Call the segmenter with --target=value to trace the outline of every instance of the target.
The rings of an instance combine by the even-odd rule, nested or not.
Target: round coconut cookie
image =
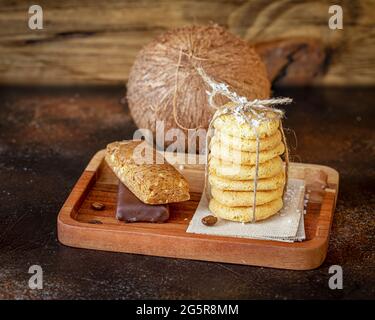
[[[237,117],[233,114],[226,114],[219,117],[214,121],[213,126],[214,128],[219,130],[225,134],[242,138],[247,139],[256,139],[256,133],[255,129],[246,122],[242,123],[239,123]],[[266,122],[261,122],[257,130],[260,139],[274,135],[278,130],[281,121],[277,118]],[[250,113],[248,116],[251,117]]]
[[[250,180],[254,179],[255,172],[256,166],[233,164],[233,163],[221,160],[212,156],[211,156],[209,160],[209,174],[228,179],[235,180]],[[265,162],[259,164],[258,171],[258,179],[272,177],[280,173],[283,169],[283,160],[278,156]]]
[[[211,144],[217,143],[225,147],[228,147],[237,150],[251,152],[256,152],[257,144],[256,139],[244,139],[226,134],[219,130],[216,130],[214,135],[211,140]],[[281,134],[279,130],[277,130],[276,133],[270,136],[260,139],[260,143],[259,148],[260,151],[269,150],[275,148],[282,140]]]
[[[230,191],[213,188],[211,190],[212,197],[223,205],[231,207],[246,206],[253,206],[254,192],[252,191]],[[272,201],[282,197],[283,192],[283,188],[281,187],[275,190],[257,191],[256,196],[256,206],[261,205]]]
[[[237,164],[246,165],[255,165],[257,160],[257,156],[256,152],[250,152],[237,150],[223,146],[218,143],[211,143],[211,152],[212,156],[219,159]],[[280,142],[275,148],[269,150],[265,150],[259,153],[259,163],[263,163],[275,157],[283,154],[285,150],[284,143]]]
[[[234,191],[247,191],[254,190],[254,180],[232,180],[216,176],[215,174],[211,174],[208,179],[211,186],[216,189]],[[257,190],[272,190],[277,189],[284,186],[285,182],[285,175],[283,169],[281,172],[274,176],[267,178],[258,179],[257,184]]]
[[[209,208],[212,213],[216,216],[223,219],[239,222],[251,222],[253,215],[253,207],[231,207],[223,205],[214,199],[211,199],[209,203]],[[283,202],[281,198],[275,200],[262,205],[257,205],[255,211],[256,221],[264,220],[276,214],[283,206]]]

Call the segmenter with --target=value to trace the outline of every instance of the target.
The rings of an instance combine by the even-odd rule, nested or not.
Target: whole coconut
[[[270,94],[270,83],[267,77],[266,67],[250,45],[217,25],[193,26],[173,30],[159,36],[140,51],[131,69],[127,86],[127,97],[132,117],[139,128],[151,129],[154,134],[156,130],[156,121],[164,120],[165,131],[171,128],[194,129],[208,127],[209,120],[215,110],[209,106],[206,91],[209,89],[195,69],[197,67],[202,67],[209,76],[216,81],[228,84],[230,89],[250,99],[261,99],[268,98]],[[227,98],[218,96],[214,99],[217,105],[221,105],[227,102]]]

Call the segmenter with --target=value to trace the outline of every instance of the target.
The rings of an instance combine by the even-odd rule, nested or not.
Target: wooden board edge
[[[57,233],[59,241],[63,243],[59,238],[63,238],[62,229],[61,227],[67,225],[74,225],[78,223],[73,217],[74,213],[80,205],[92,184],[95,182],[96,176],[96,171],[91,171],[85,170],[77,181],[65,202],[59,212],[57,218]]]
[[[104,159],[105,153],[105,149],[102,149],[95,153],[94,156],[93,156],[85,169],[85,171],[97,171],[101,164]]]
[[[132,233],[125,231],[115,231],[110,232],[93,226],[89,231],[85,229],[85,237],[80,237],[79,226],[63,224],[59,223],[58,227],[59,233],[59,241],[63,244],[72,247],[113,252],[117,252],[184,259],[237,264],[294,270],[311,270],[320,266],[323,262],[326,256],[326,243],[322,243],[320,247],[316,247],[305,250],[299,250],[295,248],[275,246],[271,245],[265,250],[263,240],[261,244],[254,242],[246,244],[234,242],[231,243],[231,250],[226,252],[225,256],[220,255],[223,246],[228,247],[225,239],[220,240],[208,238],[190,238],[190,246],[185,246],[186,238],[182,237],[164,237],[160,238],[157,234],[146,234]],[[157,247],[153,244],[157,242]],[[168,250],[164,251],[167,246]]]
[[[166,257],[205,261],[228,263],[294,270],[309,270],[317,268],[324,262],[327,252],[329,237],[319,237],[306,242],[294,243],[295,247],[290,247],[288,243],[271,241],[242,239],[216,236],[208,237],[192,234],[166,234],[162,237],[156,233],[147,233],[136,230],[124,230],[112,229],[99,225],[91,225],[87,229],[87,224],[77,221],[72,218],[73,207],[63,207],[58,218],[58,239],[62,244],[73,247],[89,249]],[[224,256],[216,255],[223,247],[227,248],[229,244],[231,250]],[[169,252],[157,251],[157,247],[169,247]],[[194,245],[189,247],[188,251],[185,245],[187,238]],[[158,242],[158,246],[149,245],[156,241]],[[257,252],[262,252],[261,256],[257,256]],[[179,247],[185,249],[179,251]],[[170,247],[173,242],[173,248]]]

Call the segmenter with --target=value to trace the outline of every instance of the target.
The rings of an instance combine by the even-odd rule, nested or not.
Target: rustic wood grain
[[[174,1],[87,1],[79,1],[69,0],[62,2],[47,0],[37,2],[44,9],[44,29],[35,31],[28,29],[27,25],[29,1],[18,0],[2,3],[0,7],[0,83],[29,84],[106,83],[122,83],[126,81],[131,65],[140,48],[158,34],[166,30],[191,24],[219,23],[243,38],[252,43],[286,40],[298,37],[308,37],[317,39],[323,43],[324,48],[328,54],[326,74],[313,80],[314,84],[352,85],[356,84],[367,85],[375,83],[375,2],[370,0],[359,1],[339,0],[334,2],[344,8],[344,29],[333,31],[328,28],[328,6],[333,3],[328,0],[311,1],[291,0],[278,1],[262,0],[236,1],[200,1],[196,0]]]
[[[325,62],[329,54],[321,41],[313,38],[291,38],[289,39],[260,42],[255,45],[256,50],[266,65],[269,79],[276,85],[309,85],[318,77],[324,74],[326,66]]]
[[[93,249],[169,257],[253,265],[289,269],[304,270],[316,268],[322,264],[327,252],[329,236],[337,194],[338,182],[338,175],[336,171],[330,168],[322,166],[292,163],[290,173],[292,177],[300,177],[306,168],[312,170],[317,169],[324,170],[328,176],[328,184],[333,188],[326,192],[321,206],[313,205],[308,207],[305,221],[307,240],[302,242],[288,243],[238,238],[214,236],[186,233],[187,227],[199,202],[203,186],[204,173],[201,165],[197,165],[195,169],[196,174],[191,176],[194,166],[190,165],[187,169],[179,168],[191,185],[191,200],[185,202],[172,205],[170,209],[170,218],[168,222],[162,224],[140,223],[125,223],[118,221],[115,217],[116,198],[118,180],[104,161],[104,150],[95,155],[74,188],[60,212],[58,218],[58,235],[59,241],[68,246]],[[101,211],[96,211],[91,208],[91,202],[98,201],[105,204],[105,209]],[[166,154],[167,160],[172,154]]]

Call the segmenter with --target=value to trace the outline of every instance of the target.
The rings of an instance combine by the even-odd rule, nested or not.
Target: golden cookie
[[[230,191],[213,188],[211,190],[212,197],[223,205],[231,207],[246,206],[253,206],[254,191]],[[256,206],[261,205],[272,201],[282,197],[283,192],[283,188],[281,187],[275,190],[257,191],[256,196]]]
[[[257,156],[256,152],[251,152],[236,150],[231,148],[225,147],[215,142],[211,144],[211,154],[215,157],[225,161],[232,162],[237,164],[250,165],[255,165],[257,160]],[[285,150],[284,144],[281,141],[274,149],[266,150],[259,152],[259,163],[263,163],[275,157],[283,154]]]
[[[223,219],[239,222],[251,222],[253,214],[253,207],[232,207],[224,206],[214,199],[211,199],[209,203],[209,209],[214,215]],[[264,220],[277,213],[283,206],[283,202],[281,198],[275,200],[262,205],[256,206],[255,213],[256,221]]]
[[[225,147],[229,147],[233,149],[238,150],[250,152],[256,152],[257,142],[256,144],[256,139],[245,139],[225,134],[219,130],[215,130],[214,135],[211,140],[211,143],[219,143]],[[274,149],[282,140],[281,134],[279,130],[277,130],[276,133],[270,136],[260,139],[260,143],[259,148],[260,151]]]
[[[211,174],[208,178],[211,186],[217,189],[223,190],[242,191],[247,191],[254,190],[254,180],[231,180],[227,179]],[[284,186],[285,182],[285,175],[283,170],[280,173],[272,177],[266,178],[258,179],[257,184],[257,190],[273,190]]]
[[[239,123],[236,117],[232,114],[227,114],[217,118],[214,122],[213,127],[228,135],[234,136],[247,139],[256,139],[256,133],[253,126],[251,126],[247,123]],[[273,135],[277,132],[279,127],[280,121],[279,119],[272,120],[260,123],[257,129],[260,138],[268,137]]]
[[[255,172],[255,165],[244,165],[234,164],[230,162],[224,161],[211,156],[209,162],[209,174],[228,179],[233,180],[253,180]],[[259,164],[258,171],[258,178],[265,178],[272,177],[280,173],[283,169],[283,160],[278,156],[265,162]]]

